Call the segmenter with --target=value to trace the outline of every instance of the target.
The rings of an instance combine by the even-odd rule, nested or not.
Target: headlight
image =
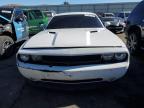
[[[33,55],[31,57],[33,61],[41,61],[42,59],[42,57],[41,56]]]
[[[116,26],[119,26],[120,25],[119,21],[117,24],[116,22]]]
[[[104,22],[104,26],[106,27],[112,24],[109,22]]]
[[[7,31],[12,32],[12,29],[11,24],[7,24],[3,27],[4,31]]]
[[[28,62],[30,60],[30,56],[29,55],[21,54],[19,56],[20,60],[24,62]]]
[[[104,54],[103,53],[102,58],[104,62],[122,62],[126,60],[128,56],[127,53],[112,53],[110,54]]]
[[[125,53],[118,53],[116,54],[115,55],[115,59],[118,61],[122,61],[126,59],[127,58],[127,54]]]
[[[102,57],[104,61],[111,61],[113,59],[114,55],[115,54],[103,54]]]

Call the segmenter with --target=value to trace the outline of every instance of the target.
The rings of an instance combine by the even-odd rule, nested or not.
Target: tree
[[[70,2],[66,1],[65,0],[64,5],[69,5],[69,3]]]

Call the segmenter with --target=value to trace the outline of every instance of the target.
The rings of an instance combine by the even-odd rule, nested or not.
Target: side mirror
[[[45,30],[45,25],[44,24],[40,24],[40,26],[41,30]]]

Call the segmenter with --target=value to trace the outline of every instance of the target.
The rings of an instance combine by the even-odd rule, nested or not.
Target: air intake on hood
[[[94,33],[99,31],[90,31],[90,33]]]
[[[48,32],[51,34],[56,34],[56,32]]]

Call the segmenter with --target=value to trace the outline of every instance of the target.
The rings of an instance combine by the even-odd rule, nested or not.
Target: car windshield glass
[[[0,27],[2,23],[2,25],[4,25],[8,23],[9,22],[0,17]]]
[[[45,12],[48,17],[52,17],[52,12]]]
[[[45,12],[43,12],[44,16],[47,17],[47,13]]]
[[[119,12],[118,17],[123,18],[124,18],[124,14],[122,13],[120,13]]]
[[[125,13],[125,17],[128,17],[130,14],[131,13]]]
[[[106,22],[107,21],[114,21],[116,19],[112,18],[102,18],[102,21]]]
[[[9,20],[11,20],[12,12],[13,11],[5,10],[0,10],[0,15],[4,17]]]
[[[39,19],[43,18],[42,13],[40,10],[32,10],[32,14],[34,15],[35,19]]]
[[[105,14],[106,17],[113,17],[115,15],[111,14]]]
[[[52,19],[47,28],[48,29],[54,29],[69,28],[101,28],[103,27],[101,23],[98,18],[94,15],[86,15],[88,16],[84,15],[65,15],[63,16],[57,16]]]

